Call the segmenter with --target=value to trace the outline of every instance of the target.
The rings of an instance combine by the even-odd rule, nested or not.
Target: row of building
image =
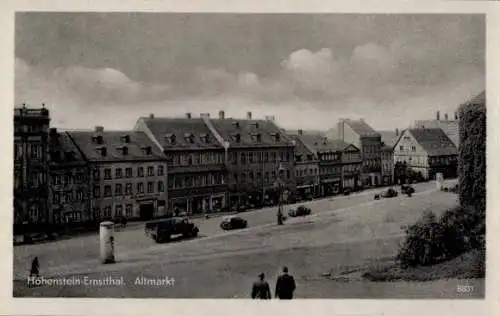
[[[335,129],[326,132],[288,131],[280,128],[272,117],[254,119],[249,111],[245,119],[226,117],[223,110],[214,119],[207,113],[195,117],[188,113],[184,118],[159,118],[152,115],[138,119],[133,129],[125,131],[108,131],[101,127],[84,131],[60,131],[50,127],[50,115],[48,109],[30,109],[23,106],[14,110],[14,221],[21,226],[43,223],[56,225],[74,222],[96,221],[118,217],[148,219],[180,212],[192,214],[276,204],[282,188],[290,199],[303,199],[337,194],[347,189],[356,190],[368,187],[394,184],[394,163],[403,162],[429,180],[439,171],[452,178],[456,173],[457,141],[450,126],[457,125],[457,120],[441,120],[438,112],[436,120],[415,122],[415,126],[402,131],[376,131],[363,120],[340,119]]]

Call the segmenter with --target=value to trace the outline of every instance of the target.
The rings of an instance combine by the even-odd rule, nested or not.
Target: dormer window
[[[253,125],[257,130],[259,127],[259,123],[257,122],[252,123],[250,124]]]
[[[210,140],[209,135],[205,133],[204,133],[200,135],[200,137],[203,142],[208,144]]]
[[[194,143],[194,135],[191,133],[185,133],[184,136],[187,142],[192,143]]]
[[[280,136],[282,136],[278,133],[271,133],[271,136],[274,138],[275,142],[280,142],[281,138]]]
[[[175,144],[176,142],[176,135],[171,133],[167,133],[169,134],[166,134],[164,138],[166,143],[169,144]]]
[[[105,147],[100,147],[97,149],[101,155],[102,156],[104,157],[107,156],[107,148]]]
[[[240,126],[239,122],[234,122],[233,124],[238,130],[240,127]]]
[[[122,146],[122,153],[124,156],[128,155],[128,147],[124,146],[123,148]]]
[[[142,152],[147,155],[151,155],[152,153],[152,147],[150,146],[143,146],[145,147],[141,147]]]
[[[101,135],[96,135],[98,136],[94,136],[92,139],[94,143],[99,144],[103,144],[103,136]]]
[[[130,135],[125,135],[121,137],[121,140],[125,143],[130,143]]]
[[[260,143],[261,141],[261,134],[259,133],[252,133],[251,135],[253,140],[255,141],[253,142]]]

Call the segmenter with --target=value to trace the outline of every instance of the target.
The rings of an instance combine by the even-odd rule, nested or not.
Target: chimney
[[[252,112],[247,112],[247,118],[248,120],[252,120]]]
[[[301,129],[298,130],[298,135],[303,135],[303,130]]]
[[[149,116],[150,119],[154,119],[154,115],[152,112]]]
[[[103,136],[104,128],[103,126],[95,126],[95,132],[96,136]]]
[[[396,127],[395,132],[396,136],[399,136],[399,129],[397,128]]]
[[[437,111],[436,114],[436,118],[439,122],[440,118],[440,111]]]
[[[444,114],[445,121],[448,121],[448,114],[446,114],[448,113]]]
[[[344,140],[344,119],[339,119],[337,126],[338,132],[337,130],[338,135],[338,139],[343,140]]]
[[[186,117],[187,119],[191,119],[191,113],[187,112],[189,113],[186,113]]]
[[[219,110],[219,119],[223,120],[224,118],[225,120],[225,113],[222,109],[220,112]]]

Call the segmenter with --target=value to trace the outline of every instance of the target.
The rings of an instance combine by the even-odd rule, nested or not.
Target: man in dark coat
[[[271,299],[271,294],[269,285],[267,281],[265,281],[265,276],[262,272],[259,276],[259,280],[254,283],[252,289],[252,294],[251,292],[252,299]]]
[[[35,257],[32,262],[30,272],[30,277],[34,276],[39,277],[39,264],[38,257]]]
[[[288,272],[288,268],[284,266],[283,270],[283,274],[278,277],[276,285],[275,297],[279,298],[280,299],[292,299],[293,297],[293,293],[296,288],[296,285],[293,276],[289,275]]]

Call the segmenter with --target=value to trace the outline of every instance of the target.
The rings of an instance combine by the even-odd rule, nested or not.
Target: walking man
[[[267,281],[265,281],[265,277],[264,273],[260,273],[262,274],[259,274],[259,280],[254,283],[252,289],[252,294],[251,292],[252,299],[271,299],[271,294],[269,285]]]
[[[35,277],[39,277],[39,262],[38,257],[35,257],[32,261],[30,272],[30,277],[37,276]]]
[[[292,299],[293,297],[294,290],[296,289],[296,285],[293,276],[289,275],[288,273],[288,269],[287,267],[283,267],[283,274],[278,277],[276,285],[275,297],[276,297],[280,299]]]

